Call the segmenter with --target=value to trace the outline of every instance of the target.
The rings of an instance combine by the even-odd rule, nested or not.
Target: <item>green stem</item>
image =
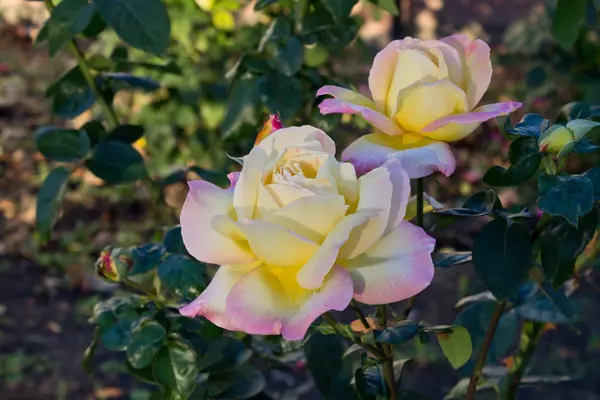
[[[497,304],[491,319],[489,323],[481,346],[479,350],[474,368],[470,379],[466,396],[466,400],[474,400],[477,387],[486,358],[501,317],[506,306],[506,302],[504,301]]]
[[[519,385],[529,362],[543,333],[543,323],[532,321],[527,321],[524,326],[521,335],[521,339],[518,352],[514,363],[509,370],[509,372],[503,383],[500,393],[500,400],[511,400],[515,399]]]
[[[377,348],[373,346],[363,344],[357,337],[349,337],[346,333],[340,326],[340,325],[330,312],[323,314],[324,320],[334,329],[337,334],[343,337],[364,348],[372,353],[379,359],[384,359],[385,355]]]
[[[145,288],[141,285],[129,279],[126,278],[122,280],[123,284],[142,293],[152,300],[160,310],[161,309],[163,308],[162,304],[163,302],[161,298],[154,293],[153,293]]]
[[[394,400],[396,399],[396,387],[394,369],[393,364],[394,360],[393,353],[391,353],[382,364],[382,370],[384,379],[386,383],[388,389],[389,399]]]
[[[104,98],[101,91],[96,83],[93,75],[84,54],[78,46],[76,41],[73,39],[68,42],[69,51],[73,54],[77,61],[83,76],[87,84],[94,95],[97,102],[101,108],[106,118],[109,129],[111,130],[115,128],[119,125],[117,115],[112,107]],[[45,6],[50,13],[53,11],[54,7],[52,0],[44,0]]]

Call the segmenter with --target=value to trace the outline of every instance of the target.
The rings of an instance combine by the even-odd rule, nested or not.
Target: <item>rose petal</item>
[[[231,290],[240,279],[254,268],[251,264],[246,265],[224,265],[218,268],[216,273],[207,287],[194,301],[178,310],[183,315],[192,318],[198,316],[203,316],[219,327],[229,330],[238,330],[228,316],[226,310],[226,300],[228,295]]]
[[[336,149],[334,142],[326,133],[319,129],[308,125],[297,127],[289,127],[279,129],[263,139],[257,146],[265,151],[269,156],[272,159],[283,153],[289,147],[299,147],[317,151],[322,151],[335,156]]]
[[[483,122],[502,115],[506,115],[521,107],[523,103],[517,102],[505,102],[491,104],[479,107],[470,113],[456,114],[445,116],[434,121],[422,129],[421,134],[435,140],[448,141],[457,141],[467,136]]]
[[[249,246],[258,259],[271,267],[284,268],[292,268],[299,267],[307,263],[315,253],[319,246],[315,243],[289,230],[282,226],[269,222],[261,220],[240,220],[237,224],[247,238]]]
[[[238,180],[239,180],[240,172],[233,172],[226,175],[230,182],[230,186],[225,190],[231,191],[234,191]]]
[[[367,122],[372,124],[376,128],[389,135],[397,135],[402,133],[402,129],[393,122],[390,118],[381,113],[369,108],[353,104],[336,99],[325,99],[319,105],[321,114],[325,115],[333,113],[360,114]]]
[[[390,212],[384,233],[382,234],[385,235],[394,229],[404,220],[406,213],[406,209],[409,201],[411,189],[410,184],[410,180],[406,170],[402,168],[402,164],[396,159],[393,158],[385,163],[382,168],[387,169],[390,175],[390,180],[392,184],[392,191]]]
[[[405,221],[383,238],[364,255],[344,263],[351,275],[354,282],[354,299],[367,304],[386,304],[400,301],[411,297],[425,289],[433,281],[434,269],[431,255],[435,246],[435,240],[427,235],[422,229]]]
[[[362,106],[369,108],[375,109],[375,103],[371,100],[359,93],[345,88],[329,85],[327,85],[320,88],[317,92],[316,96],[330,95],[337,99],[341,100],[345,102]]]
[[[334,267],[325,279],[321,287],[316,291],[305,290],[299,287],[294,278],[294,271],[289,270],[277,271],[266,266],[261,266],[244,276],[232,289],[227,298],[227,314],[234,323],[238,329],[250,334],[273,335],[281,334],[286,340],[299,340],[303,338],[311,324],[322,314],[330,310],[342,311],[347,307],[352,297],[352,281],[347,271],[339,267]]]
[[[180,217],[182,232],[182,237],[186,248],[190,254],[202,262],[218,264],[241,263],[252,262],[255,258],[244,241],[238,241],[236,236],[227,234],[227,225],[234,223],[228,216],[233,210],[233,200],[231,192],[222,189],[206,181],[198,180],[188,182],[190,190],[184,203]]]
[[[464,64],[468,68],[465,72],[466,83],[463,87],[466,91],[469,107],[469,109],[473,109],[479,102],[487,90],[489,86],[493,72],[493,68],[491,63],[490,48],[486,43],[480,40],[471,41],[465,34],[458,34],[441,39],[443,42],[448,44],[457,50]]]
[[[411,179],[421,178],[436,172],[440,172],[449,177],[455,170],[456,162],[450,148],[447,144],[430,140],[425,138],[415,139],[415,141],[406,140],[407,135],[403,135],[392,137],[382,134],[363,135],[342,152],[342,160],[352,163],[355,167],[358,175],[362,175],[373,169],[383,165],[391,156],[399,161]]]
[[[265,151],[259,146],[253,148],[250,152],[244,159],[244,164],[240,174],[234,191],[233,202],[238,218],[253,218],[255,212],[259,190],[262,183],[263,174],[267,167],[269,160]],[[262,143],[267,141],[267,137]]]

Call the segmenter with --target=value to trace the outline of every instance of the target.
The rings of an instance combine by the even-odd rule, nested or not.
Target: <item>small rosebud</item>
[[[258,134],[254,145],[257,145],[268,136],[274,132],[284,127],[281,121],[277,115],[273,114],[269,116],[269,118],[264,124],[261,130]]]
[[[112,246],[107,246],[101,253],[95,264],[96,273],[101,277],[111,282],[118,282],[126,277],[132,265],[132,259],[127,251],[119,248],[113,249]]]
[[[543,152],[547,152],[562,155],[569,151],[575,145],[575,137],[572,131],[566,127],[561,125],[554,125],[541,134],[538,143],[539,150]]]

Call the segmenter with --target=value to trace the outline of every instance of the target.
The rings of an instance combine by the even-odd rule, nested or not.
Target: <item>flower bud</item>
[[[269,118],[264,124],[261,130],[258,134],[254,145],[257,145],[268,136],[274,132],[284,127],[278,115],[272,114]]]
[[[129,271],[132,265],[133,261],[128,251],[120,248],[112,248],[112,246],[108,246],[103,249],[95,264],[96,273],[101,277],[111,282],[118,282],[127,277]]]
[[[560,156],[564,155],[569,152],[575,143],[575,137],[572,131],[566,127],[561,125],[554,125],[541,134],[538,142],[539,150],[543,152],[548,152],[556,154]]]

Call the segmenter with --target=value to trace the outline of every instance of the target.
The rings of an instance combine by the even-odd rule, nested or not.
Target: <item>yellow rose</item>
[[[243,160],[243,171],[231,175],[232,187],[221,189],[205,181],[189,181],[190,190],[181,214],[182,237],[189,253],[201,261],[221,265],[208,287],[195,301],[179,310],[184,316],[202,315],[225,329],[244,331],[251,334],[281,334],[288,339],[295,340],[302,338],[313,321],[326,310],[345,310],[352,298],[368,304],[386,304],[411,297],[429,285],[433,276],[432,252],[436,242],[422,230],[404,219],[410,194],[409,178],[395,159],[357,179],[353,164],[340,162],[335,159],[335,144],[325,133],[311,126],[281,128],[262,139]]]
[[[501,115],[505,115],[520,107],[522,103],[514,102],[499,103],[476,107],[489,86],[492,74],[489,46],[481,40],[471,41],[466,35],[455,35],[439,40],[422,40],[411,38],[393,41],[376,55],[369,76],[369,84],[372,100],[358,93],[335,86],[323,86],[316,95],[330,95],[335,98],[325,99],[319,106],[322,114],[338,113],[359,114],[376,128],[376,133],[364,136],[349,146],[342,155],[342,160],[352,162],[361,174],[379,165],[392,156],[398,159],[412,178],[420,178],[437,170],[449,176],[455,170],[455,160],[447,143],[460,140],[475,130],[482,122]]]

